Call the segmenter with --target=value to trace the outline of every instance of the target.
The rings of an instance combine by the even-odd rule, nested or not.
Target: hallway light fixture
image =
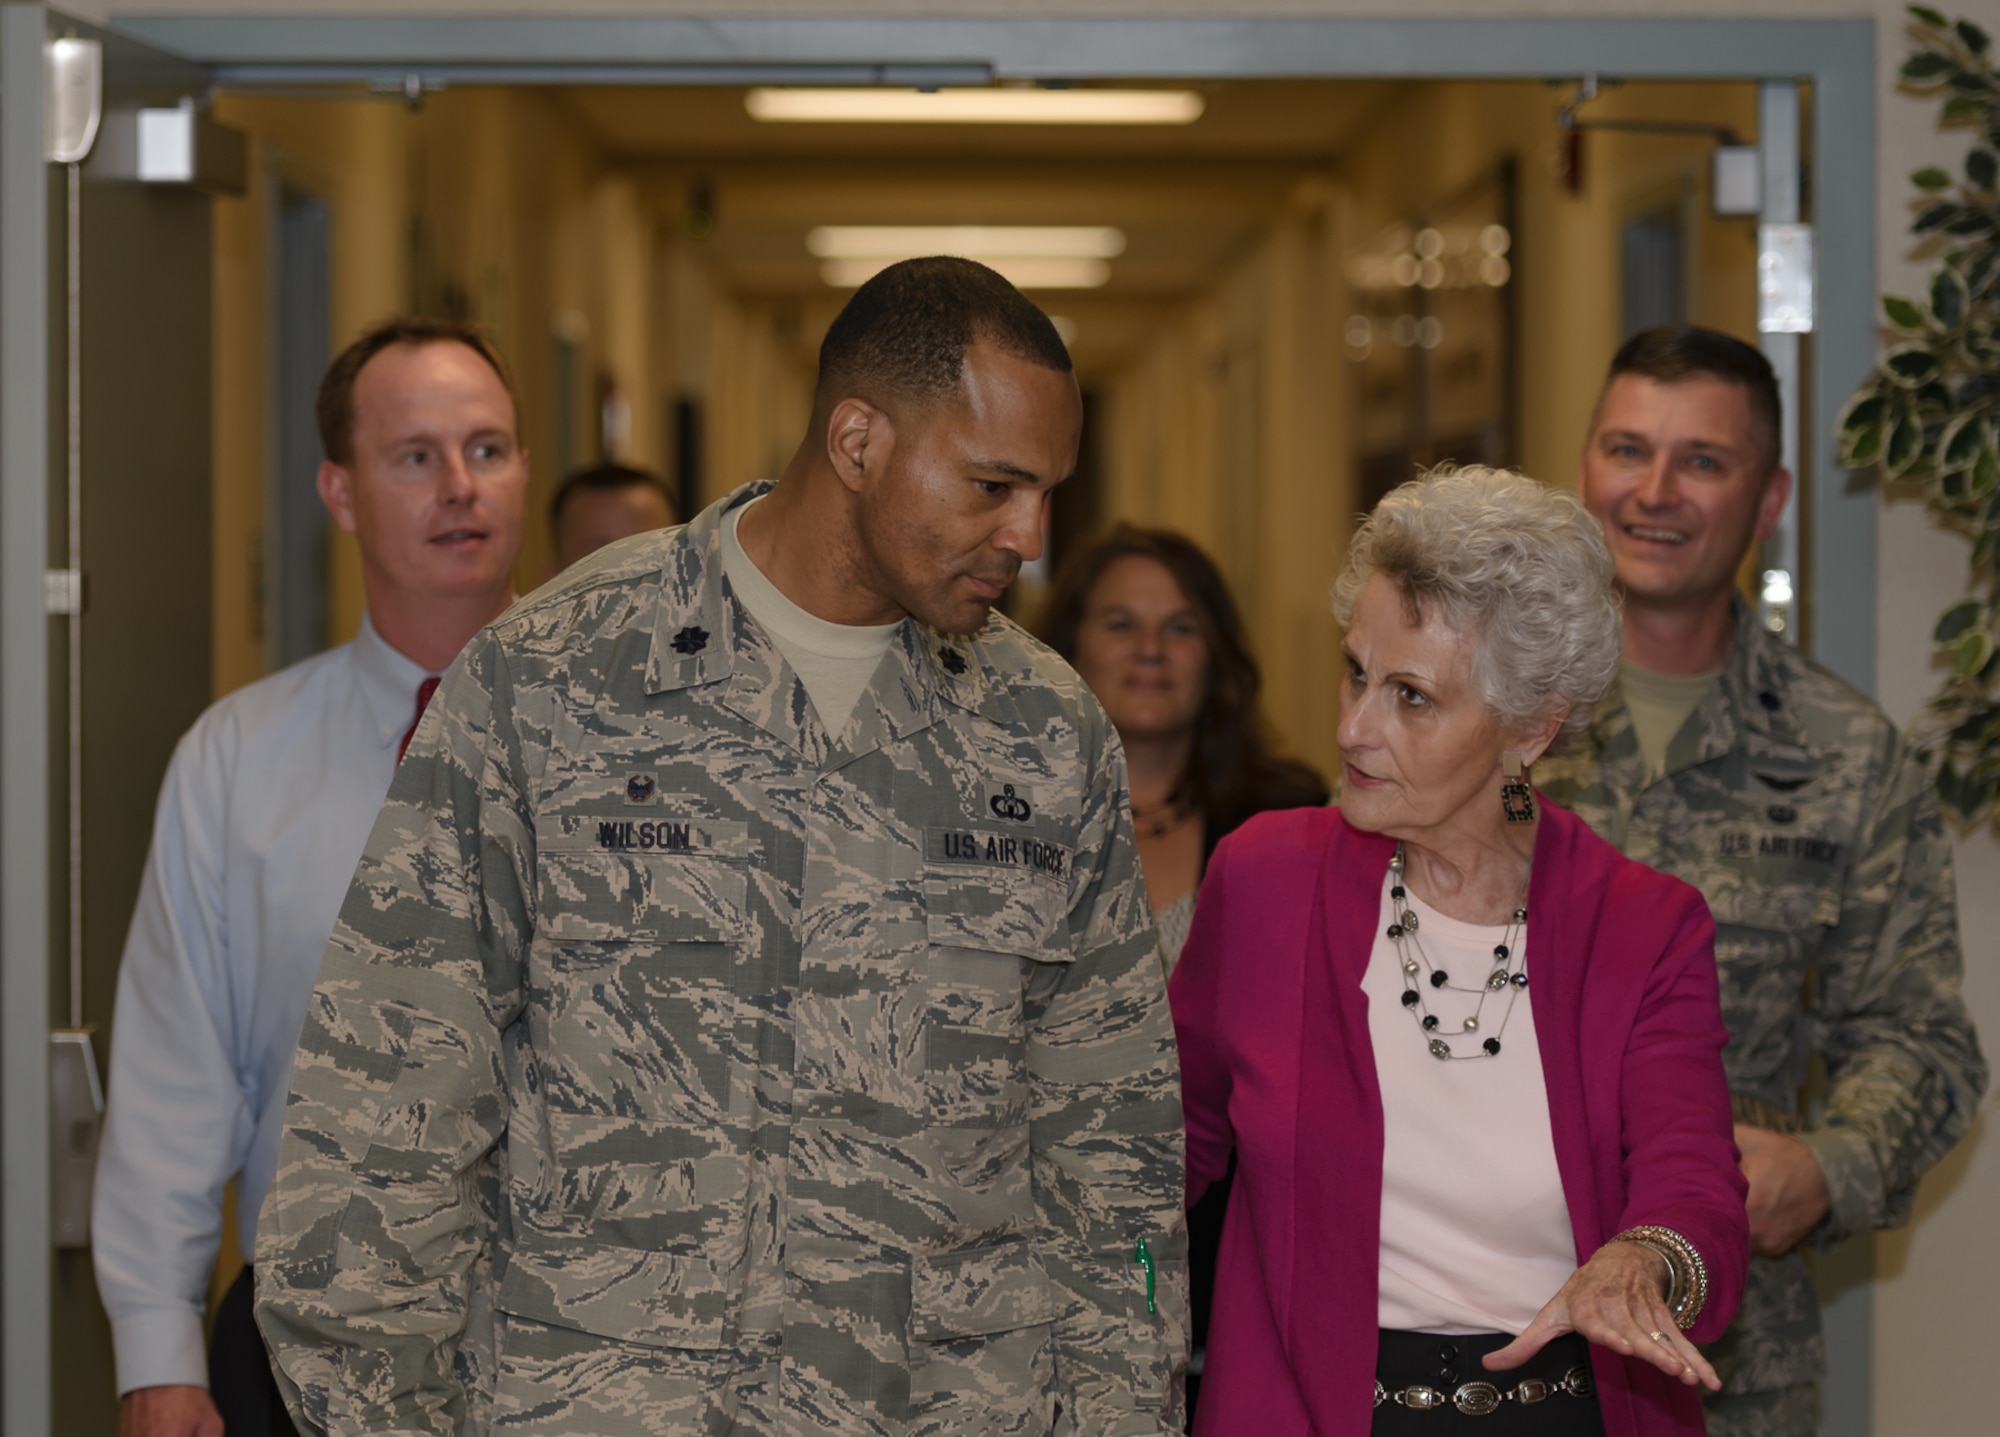
[[[987,265],[1020,290],[1099,288],[1109,280],[1110,267],[1103,259],[975,255],[962,256]],[[823,281],[833,288],[857,288],[901,257],[864,257],[823,260],[819,269]]]
[[[866,123],[1096,125],[1186,125],[1198,119],[1206,106],[1203,96],[1196,91],[1014,88],[947,88],[930,91],[907,88],[758,88],[747,91],[744,106],[754,120],[775,123]]]
[[[856,288],[891,263],[920,256],[947,254],[971,258],[994,269],[1021,289],[1097,288],[1109,281],[1109,260],[1126,250],[1124,231],[1111,226],[921,226],[872,225],[868,226],[819,226],[807,233],[806,248],[821,261],[822,280],[836,288]]]
[[[805,242],[810,253],[822,259],[876,258],[897,259],[927,255],[950,254],[985,259],[996,257],[1112,259],[1125,251],[1127,238],[1119,228],[1107,226],[864,225],[860,226],[818,226],[809,232]]]

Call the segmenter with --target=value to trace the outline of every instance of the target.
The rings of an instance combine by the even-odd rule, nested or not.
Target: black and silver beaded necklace
[[[1497,1057],[1514,1005],[1528,984],[1521,941],[1527,919],[1527,877],[1501,941],[1495,946],[1493,966],[1476,988],[1452,983],[1448,971],[1433,965],[1420,940],[1418,915],[1408,907],[1404,877],[1407,855],[1400,841],[1390,862],[1392,903],[1396,910],[1386,934],[1395,945],[1404,984],[1401,1003],[1412,1014],[1432,1056],[1442,1061]],[[1426,983],[1433,992],[1455,992],[1477,995],[1477,1003],[1456,1030],[1444,1030],[1440,1016],[1431,1012],[1424,990]],[[1484,1030],[1482,1021],[1487,1000],[1504,990],[1508,998],[1496,1028],[1479,1042],[1478,1051],[1460,1053],[1453,1048],[1450,1039],[1477,1036]]]

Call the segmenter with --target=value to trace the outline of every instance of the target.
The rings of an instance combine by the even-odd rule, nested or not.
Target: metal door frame
[[[47,170],[41,119],[46,12],[39,6],[0,6],[0,197],[0,387],[0,1281],[0,1429],[43,1437],[49,1425],[51,1277],[47,1033],[51,1026],[50,997],[50,639],[43,574],[49,567],[50,258]]]
[[[1810,407],[1820,441],[1812,444],[1808,525],[1813,652],[1863,691],[1874,689],[1877,495],[1851,486],[1828,441],[1832,417],[1875,359],[1875,19],[1062,19],[627,17],[310,17],[221,15],[119,18],[118,32],[209,67],[221,86],[258,89],[362,81],[393,90],[445,83],[980,83],[990,78],[1139,80],[1161,78],[1543,79],[1594,73],[1631,79],[1808,82],[1812,87],[1817,313]],[[36,1317],[46,1309],[47,1198],[38,1181],[46,1166],[47,866],[48,649],[41,580],[47,520],[47,215],[8,204],[0,232],[0,748],[0,965],[0,1163],[4,1163],[4,1427],[11,1437],[47,1437],[47,1340]],[[0,193],[26,194],[42,173],[40,138],[12,118],[40,111],[42,6],[0,6]],[[1827,1432],[1867,1433],[1871,1415],[1869,1363],[1836,1361],[1826,1386]],[[1862,1284],[1829,1308],[1829,1338],[1849,1354],[1870,1350],[1872,1304]]]
[[[47,1437],[52,1419],[51,1322],[53,1296],[48,1034],[51,1028],[51,779],[59,761],[50,726],[52,617],[44,586],[52,560],[50,487],[68,435],[51,411],[51,398],[64,397],[62,314],[68,291],[51,268],[68,221],[51,201],[53,174],[44,154],[44,42],[63,34],[95,39],[102,44],[105,108],[201,94],[209,73],[148,42],[93,25],[40,4],[0,4],[0,1172],[0,1432]]]

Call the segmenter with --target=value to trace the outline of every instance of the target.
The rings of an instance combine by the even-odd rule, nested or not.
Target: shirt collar
[[[377,631],[365,610],[351,649],[356,678],[373,720],[373,727],[383,747],[393,746],[410,727],[416,709],[416,695],[423,680],[433,675],[391,646]]]

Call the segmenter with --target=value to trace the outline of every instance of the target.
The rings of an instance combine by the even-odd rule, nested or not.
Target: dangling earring
[[[1504,811],[1507,821],[1516,823],[1533,821],[1536,811],[1531,788],[1523,779],[1524,767],[1519,750],[1505,750],[1502,754],[1502,767],[1505,778],[1501,790]]]

